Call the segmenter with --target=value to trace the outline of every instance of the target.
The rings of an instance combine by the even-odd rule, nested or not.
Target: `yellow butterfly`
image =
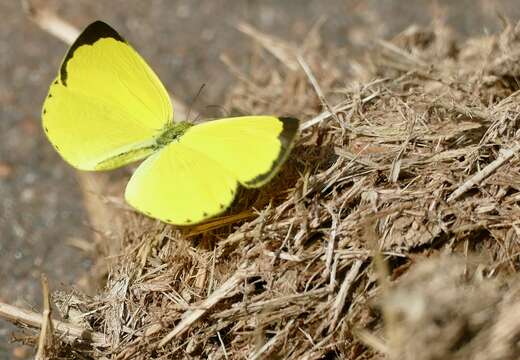
[[[57,77],[51,86],[42,111],[43,127],[48,138],[55,148],[68,163],[81,170],[104,170],[116,168],[147,157],[131,177],[125,192],[126,201],[140,212],[168,223],[180,225],[194,224],[223,212],[233,201],[239,184],[249,188],[259,187],[271,179],[287,157],[298,132],[298,119],[270,116],[249,116],[225,118],[200,124],[185,122],[173,122],[173,110],[169,95],[155,73],[132,47],[110,26],[98,20],[88,26],[69,49],[62,63]]]

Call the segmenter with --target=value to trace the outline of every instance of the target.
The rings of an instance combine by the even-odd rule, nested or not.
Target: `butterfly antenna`
[[[196,95],[193,99],[189,106],[187,117],[187,121],[189,121],[189,120],[191,113],[193,107],[203,90],[205,86],[205,83],[203,83],[200,87]]]
[[[219,110],[221,115],[223,115],[225,117],[229,117],[229,113],[227,109],[223,106],[219,105],[208,105],[207,104],[206,109],[215,108]]]

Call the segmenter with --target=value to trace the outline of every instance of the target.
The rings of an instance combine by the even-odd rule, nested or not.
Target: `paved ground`
[[[26,307],[38,306],[40,302],[39,276],[43,272],[47,273],[54,287],[71,285],[89,266],[89,259],[80,251],[67,244],[72,238],[89,240],[90,232],[74,171],[61,160],[44,138],[40,126],[39,112],[48,86],[67,47],[39,29],[25,18],[19,2],[12,0],[0,0],[0,132],[0,300]],[[233,1],[229,0],[138,1],[118,0],[99,2],[81,0],[37,1],[50,8],[81,28],[94,19],[103,19],[118,29],[151,64],[171,92],[188,103],[202,84],[207,84],[196,108],[204,114],[205,105],[220,103],[228,87],[234,80],[219,59],[219,53],[227,53],[239,63],[246,64],[250,41],[232,27],[239,20],[245,20],[260,29],[293,40],[302,39],[312,24],[322,16],[326,19],[323,30],[324,41],[341,46],[361,46],[364,40],[393,34],[412,23],[425,24],[430,21],[431,1],[419,0],[412,2],[405,0],[376,1],[342,0]],[[520,10],[516,0],[457,0],[438,1],[446,11],[450,23],[464,35],[495,31],[499,23],[495,15],[497,10],[513,19],[520,18]],[[0,320],[0,360],[28,356],[21,349],[7,344],[9,326]]]

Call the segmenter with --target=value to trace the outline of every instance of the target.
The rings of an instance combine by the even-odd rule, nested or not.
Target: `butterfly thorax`
[[[194,124],[184,121],[183,122],[173,123],[168,123],[161,134],[156,139],[156,147],[160,148],[165,146],[172,142],[176,141],[185,133],[187,129]]]

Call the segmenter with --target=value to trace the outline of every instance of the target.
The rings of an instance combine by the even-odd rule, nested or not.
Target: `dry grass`
[[[296,147],[281,175],[260,191],[243,191],[230,214],[236,215],[190,229],[178,229],[127,212],[120,255],[115,260],[103,290],[93,298],[78,294],[55,294],[54,299],[66,321],[105,337],[104,343],[89,344],[88,332],[76,342],[65,336],[55,339],[52,351],[61,358],[131,359],[166,358],[258,359],[273,358],[311,359],[330,358],[361,359],[375,358],[418,359],[515,359],[520,356],[518,311],[520,290],[516,283],[520,246],[520,207],[519,110],[518,91],[520,28],[508,25],[501,34],[461,42],[440,22],[429,28],[410,28],[390,41],[379,41],[363,61],[352,64],[349,75],[338,69],[349,59],[321,44],[316,30],[308,36],[297,58],[294,47],[241,24],[241,29],[262,46],[251,61],[250,73],[240,73],[239,67],[224,58],[239,80],[225,106],[234,113],[278,113],[319,120],[306,123]],[[335,109],[334,115],[318,117],[327,108]]]

